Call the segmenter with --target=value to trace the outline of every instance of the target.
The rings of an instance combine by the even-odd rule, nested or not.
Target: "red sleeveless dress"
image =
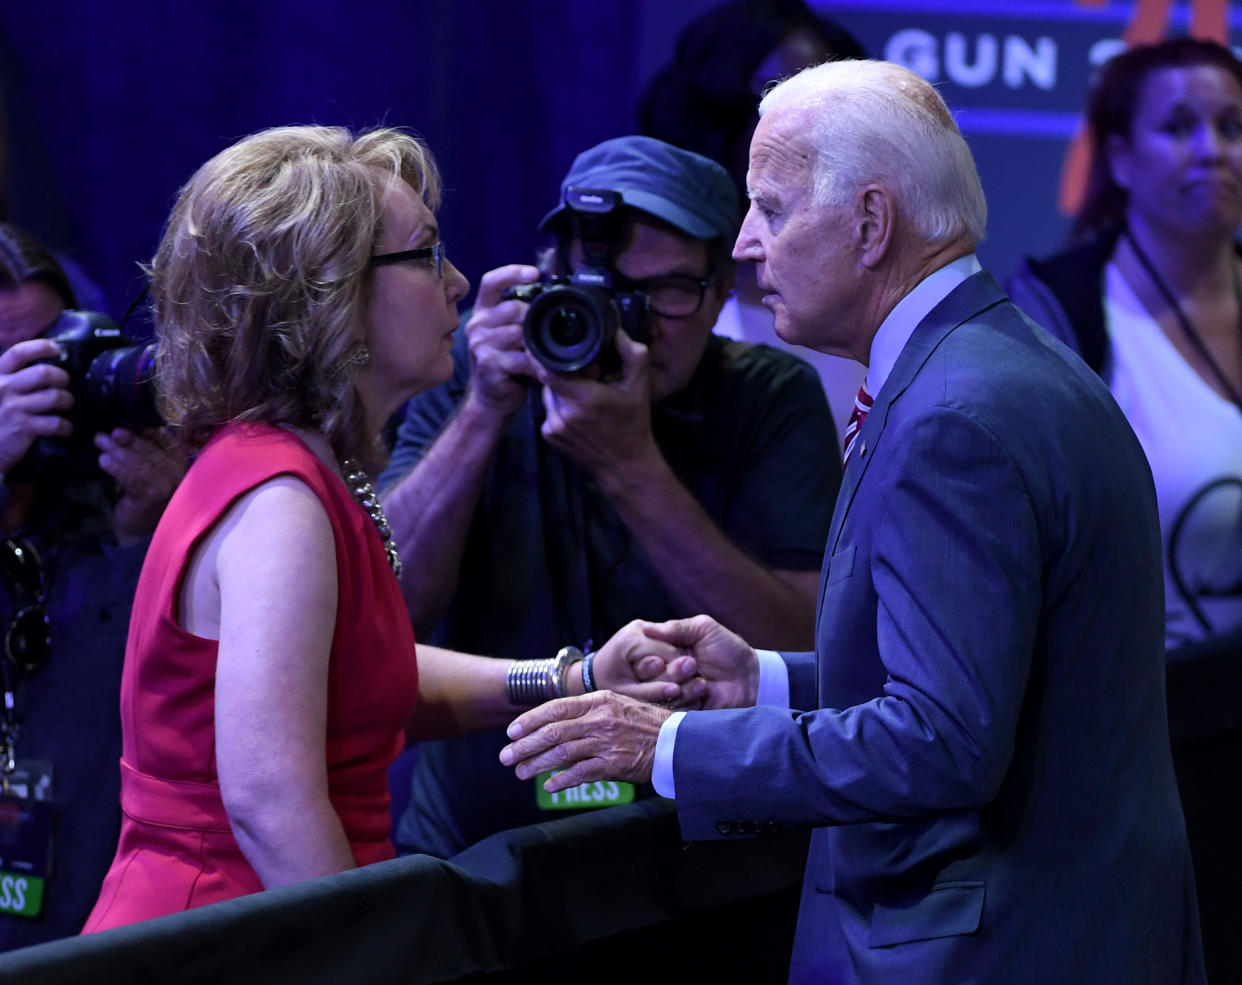
[[[330,797],[359,866],[392,858],[387,769],[403,747],[403,730],[418,697],[413,631],[398,585],[373,522],[334,474],[293,433],[266,425],[231,424],[220,429],[198,456],[164,512],[147,554],[134,600],[122,681],[121,831],[118,849],[84,932],[93,932],[255,892],[264,888],[235,841],[221,798],[215,761],[214,696],[217,642],[189,634],[178,625],[178,599],[188,563],[198,543],[240,496],[272,477],[291,474],[306,483],[323,503],[333,529],[339,590],[337,616],[330,655],[326,756]]]

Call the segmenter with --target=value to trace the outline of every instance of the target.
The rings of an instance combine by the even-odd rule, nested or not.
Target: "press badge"
[[[45,884],[51,868],[51,846],[54,809],[52,802],[52,770],[49,762],[19,761],[9,779],[9,791],[0,794],[0,913],[30,918],[37,917],[43,908]]]
[[[627,782],[617,781],[602,781],[588,782],[553,793],[548,793],[544,788],[543,783],[558,771],[550,771],[537,776],[535,781],[536,803],[540,810],[575,810],[610,807],[633,802],[635,798],[635,786]]]

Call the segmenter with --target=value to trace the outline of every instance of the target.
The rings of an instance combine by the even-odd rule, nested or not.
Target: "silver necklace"
[[[402,562],[392,535],[392,531],[378,498],[365,472],[356,459],[345,459],[342,463],[345,481],[351,495],[372,520],[384,544],[387,559],[396,577],[400,578],[402,570]]]

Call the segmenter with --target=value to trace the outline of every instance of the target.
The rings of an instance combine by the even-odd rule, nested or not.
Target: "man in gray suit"
[[[1142,451],[1110,395],[1089,370],[1015,308],[973,256],[984,227],[985,203],[971,156],[937,92],[911,72],[883,62],[842,62],[811,68],[777,87],[763,101],[747,174],[751,204],[734,257],[753,262],[783,339],[865,362],[874,403],[856,434],[831,527],[821,579],[815,654],[760,654],[705,616],[633,630],[689,647],[717,710],[674,713],[601,693],[550,703],[515,720],[502,759],[524,777],[558,766],[549,789],[600,778],[647,779],[676,803],[683,834],[692,839],[745,836],[788,825],[814,825],[790,980],[823,983],[1188,983],[1204,981],[1193,880],[1171,760],[1164,707],[1160,546],[1152,481]]]

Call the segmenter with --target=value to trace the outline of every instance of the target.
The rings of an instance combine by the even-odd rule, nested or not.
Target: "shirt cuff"
[[[790,694],[788,668],[784,661],[776,651],[759,649],[755,651],[759,664],[759,682],[756,702],[757,706],[765,705],[786,708],[790,707]]]
[[[675,799],[675,788],[673,770],[673,756],[676,731],[686,712],[673,712],[663,724],[658,735],[653,764],[652,785],[657,794],[668,799]]]

